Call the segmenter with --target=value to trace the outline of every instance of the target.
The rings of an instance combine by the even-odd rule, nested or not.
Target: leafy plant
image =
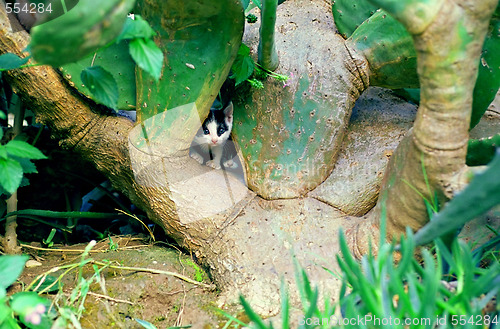
[[[134,63],[147,72],[157,81],[160,77],[163,64],[163,53],[152,40],[155,33],[146,21],[139,15],[130,15],[125,21],[121,32],[112,43],[98,49],[93,53],[75,63],[66,64],[63,68],[63,73],[72,79],[77,89],[101,104],[113,109],[124,109],[129,110],[131,106],[135,106],[135,92]],[[98,61],[98,66],[94,63]]]
[[[29,173],[36,173],[36,167],[31,160],[46,159],[47,157],[35,147],[23,141],[17,140],[12,140],[4,145],[0,145],[0,192],[4,193],[6,192],[11,194],[16,191],[21,184],[24,174]],[[3,136],[3,130],[0,128],[0,140]]]
[[[343,273],[343,284],[340,292],[341,320],[335,317],[335,305],[330,305],[327,298],[321,311],[318,305],[318,288],[313,289],[304,269],[297,269],[297,285],[302,299],[303,315],[299,320],[299,328],[331,328],[335,327],[356,328],[432,328],[436,326],[443,328],[474,328],[478,325],[500,324],[499,314],[482,314],[485,305],[500,291],[500,265],[496,262],[486,269],[477,267],[479,259],[473,255],[469,246],[455,239],[450,253],[440,240],[436,241],[436,252],[434,256],[426,249],[421,250],[423,263],[419,263],[415,257],[415,242],[411,231],[407,231],[407,237],[401,239],[400,260],[396,266],[394,256],[396,243],[384,243],[380,246],[377,257],[371,252],[360,261],[355,260],[348,248],[343,232],[340,236],[341,255],[336,256]],[[252,328],[267,329],[274,328],[271,322],[266,323],[251,307],[244,297],[240,297],[240,302],[251,323]],[[282,328],[291,328],[289,320],[289,303],[285,287],[282,284]],[[222,311],[218,311],[233,321],[243,326],[249,325]],[[441,269],[443,261],[449,264],[449,272],[443,273]]]
[[[260,64],[255,62],[251,56],[249,47],[242,43],[239,49],[236,57],[231,68],[230,78],[234,79],[236,86],[246,81],[254,88],[259,89],[265,88],[262,81],[269,77],[285,82],[290,78],[285,75],[275,73],[267,69]],[[245,9],[246,19],[249,24],[254,23],[258,20],[255,15],[249,13],[250,10],[256,7],[262,10],[263,6],[261,0],[243,0],[242,3]],[[275,16],[277,1],[272,0],[272,5],[268,12],[267,16]],[[274,28],[274,22],[273,19],[269,25],[270,29],[269,31],[264,31],[264,35],[269,35]],[[267,57],[276,57],[272,59],[277,63],[277,54]],[[274,45],[274,41],[270,39],[269,43]]]
[[[128,71],[133,71],[132,63],[126,58],[116,65],[116,56],[124,57],[123,53],[125,44],[132,60],[142,69],[147,72],[156,80],[160,78],[163,62],[163,54],[151,38],[156,34],[146,21],[139,15],[131,15],[125,20],[125,9],[129,7],[133,1],[127,0],[127,5],[123,7],[121,11],[111,13],[111,17],[118,22],[125,22],[120,24],[116,23],[110,31],[103,31],[103,40],[87,43],[88,49],[60,48],[60,37],[71,42],[79,38],[87,38],[81,33],[87,31],[78,27],[79,31],[71,30],[65,32],[72,35],[76,33],[79,37],[69,37],[60,31],[72,25],[75,19],[80,19],[89,14],[94,16],[95,7],[101,9],[101,14],[113,8],[109,6],[100,4],[90,5],[93,0],[86,0],[81,4],[69,12],[34,28],[32,41],[27,51],[33,50],[34,56],[38,63],[26,65],[32,54],[22,59],[15,54],[7,53],[0,56],[0,72],[24,67],[48,64],[55,66],[65,64],[63,71],[71,79],[80,78],[75,81],[75,87],[81,92],[93,98],[96,102],[113,109],[118,109],[119,90],[127,94],[123,97],[128,99],[131,92],[129,86],[130,81],[116,81],[115,76],[122,75],[123,67],[128,67]],[[113,64],[105,67],[94,65],[95,58],[98,53],[107,56],[112,55]],[[57,53],[46,50],[55,48],[53,44],[57,44]],[[123,30],[117,32],[115,28],[123,26]],[[135,106],[135,102],[130,101],[126,104]],[[111,52],[103,52],[107,48],[112,48]],[[90,66],[79,64],[90,62]],[[93,20],[94,24],[99,20]],[[135,87],[133,91],[135,97]]]
[[[147,72],[157,80],[160,78],[162,66],[163,66],[163,53],[155,44],[152,39],[156,34],[146,21],[139,15],[128,16],[130,17],[125,22],[122,32],[116,41],[118,42],[122,40],[130,40],[129,49],[130,54],[138,66],[142,69]]]
[[[498,262],[487,269],[475,267],[478,260],[473,258],[470,248],[464,243],[455,239],[451,254],[440,240],[436,242],[437,247],[435,256],[425,249],[421,250],[423,265],[414,259],[415,245],[411,231],[407,231],[407,237],[401,240],[401,259],[398,265],[394,265],[394,244],[385,243],[380,247],[377,258],[371,253],[358,262],[351,255],[343,234],[341,234],[341,242],[342,258],[338,256],[338,261],[345,276],[341,294],[341,303],[345,319],[361,319],[365,321],[355,323],[357,328],[381,327],[394,328],[423,328],[438,325],[443,328],[452,328],[460,324],[463,328],[473,327],[486,319],[488,315],[482,316],[482,310],[498,291],[500,279],[500,268]],[[444,259],[450,266],[449,273],[443,273],[441,269]],[[489,316],[490,322],[500,320],[494,316]],[[347,295],[347,283],[353,288]],[[447,278],[452,282],[441,281]]]
[[[43,241],[42,241],[45,246],[49,247],[49,248],[53,246],[54,242],[53,241],[54,235],[55,237],[56,229],[54,228],[52,228],[47,239],[43,239]]]
[[[235,60],[232,65],[230,78],[235,80],[235,85],[237,86],[246,81],[253,87],[257,89],[261,89],[264,88],[262,81],[269,77],[273,78],[279,81],[286,82],[289,78],[288,76],[276,73],[263,68],[260,64],[256,63],[251,56],[249,47],[244,44],[241,44]]]
[[[105,2],[98,0],[80,0],[73,9],[54,19],[34,27],[31,31],[31,51],[35,60],[40,63],[51,65],[56,67],[73,62],[93,53],[99,48],[108,44],[120,34],[127,15],[134,6],[135,0],[110,0]],[[87,33],[91,30],[95,33]]]
[[[109,245],[109,250],[113,251],[117,251],[119,247],[118,243],[113,241],[111,237],[111,236],[108,237],[109,241],[108,243]]]
[[[37,295],[38,293],[25,291],[16,293],[9,297],[6,295],[8,287],[15,282],[20,275],[29,256],[12,256],[4,255],[0,257],[0,328],[11,329],[21,328],[20,323],[28,328],[41,329],[50,328],[53,322],[52,315],[47,311],[51,302]]]
[[[0,55],[0,72],[13,69],[20,68],[28,62],[29,58],[29,57],[24,58],[20,58],[20,57],[12,53],[5,53],[7,54]]]

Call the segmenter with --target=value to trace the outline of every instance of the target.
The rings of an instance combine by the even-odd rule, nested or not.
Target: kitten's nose
[[[215,144],[216,144],[218,140],[214,138],[212,138],[212,143]]]

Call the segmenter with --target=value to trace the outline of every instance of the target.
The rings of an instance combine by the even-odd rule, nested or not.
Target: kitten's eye
[[[206,128],[203,129],[205,135],[208,135],[209,134],[209,130]]]
[[[225,129],[221,127],[221,128],[218,129],[218,135],[221,136],[225,131]]]

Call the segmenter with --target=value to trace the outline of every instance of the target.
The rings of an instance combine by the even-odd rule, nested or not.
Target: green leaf
[[[18,188],[22,187],[30,185],[29,184],[29,180],[25,177],[23,175],[23,177],[20,184]]]
[[[0,288],[6,289],[13,283],[15,282],[22,272],[25,264],[29,257],[25,255],[20,256],[16,255],[13,256],[9,255],[0,256]]]
[[[466,164],[470,166],[474,166],[485,165],[489,163],[493,158],[495,154],[496,147],[500,147],[500,133],[495,135],[488,138],[478,139],[470,139],[468,142],[468,147],[467,151]]]
[[[0,158],[6,159],[10,158],[9,154],[8,154],[6,149],[5,146],[6,145],[0,145]]]
[[[23,59],[16,55],[12,53],[7,53],[0,56],[0,71],[5,70],[9,70],[18,68],[23,65],[27,63],[29,59],[29,57]]]
[[[160,78],[162,68],[163,64],[163,53],[152,40],[148,39],[135,39],[130,42],[130,54],[139,67],[147,72],[157,80]]]
[[[23,171],[21,165],[16,160],[10,159],[0,158],[0,184],[7,192],[12,193],[16,191],[20,184],[23,176]]]
[[[434,215],[433,220],[426,225],[415,234],[415,243],[419,245],[430,242],[440,236],[457,229],[468,221],[485,212],[494,206],[500,203],[500,149],[497,149],[495,157],[484,172],[476,175],[469,185],[452,199],[440,212]]]
[[[5,298],[1,299],[0,300],[0,328],[5,328],[2,326],[5,326],[4,321],[9,318],[12,317],[12,311],[5,303]]]
[[[235,79],[235,84],[238,85],[249,78],[252,74],[254,70],[255,66],[254,62],[250,55],[250,51],[249,47],[244,44],[241,44],[236,57],[235,61],[234,61],[231,69],[233,73],[231,77]]]
[[[8,318],[7,318],[5,322],[1,323],[2,326],[0,328],[3,329],[21,329],[21,328],[15,319],[16,318],[10,317]]]
[[[111,73],[99,66],[93,66],[87,68],[81,72],[81,78],[84,85],[89,89],[92,94],[95,101],[113,109],[117,109],[118,95],[119,97],[118,86],[116,82]]]
[[[21,158],[38,160],[39,159],[47,159],[47,157],[37,148],[26,142],[17,140],[12,140],[6,144],[5,147],[8,153],[11,155]]]
[[[314,313],[316,313],[317,309],[317,305],[319,292],[317,286],[312,293],[310,297],[308,297],[309,303],[309,305],[307,310],[305,313],[304,317],[305,319],[309,319],[313,317]]]
[[[39,173],[38,172],[35,165],[31,160],[23,158],[13,157],[11,158],[19,162],[22,168],[24,174],[37,173]],[[25,178],[24,176],[23,179]]]
[[[249,320],[255,323],[258,329],[267,329],[267,327],[260,316],[252,309],[250,305],[241,294],[239,298],[240,299],[240,303],[243,307],[247,316],[248,316]]]
[[[157,329],[157,327],[150,323],[144,320],[139,319],[135,318],[136,322],[137,322],[145,328],[148,329]]]
[[[290,310],[289,299],[287,289],[287,287],[284,279],[282,278],[280,290],[281,292],[281,310],[282,328],[289,328],[289,308]]]
[[[497,55],[500,53],[500,17],[493,17],[490,22],[490,25],[484,42],[478,69],[478,74],[473,93],[472,111],[471,115],[470,130],[478,123],[490,104],[494,99],[500,86],[500,56]]]
[[[42,279],[42,278],[40,278],[34,282],[33,287],[37,288],[32,290],[36,292],[44,291],[49,293],[52,292],[57,292],[62,284],[60,281],[59,284],[54,284],[57,280],[57,278],[53,276],[49,275],[48,275],[43,278],[43,281],[44,282],[39,283]]]
[[[127,15],[134,6],[135,0],[80,0],[70,11],[54,19],[34,27],[31,31],[31,50],[34,58],[37,62],[54,66],[59,66],[76,61],[94,52],[99,48],[107,45],[120,34]]]
[[[74,63],[69,64],[62,66],[62,73],[64,77],[72,82],[79,92],[90,98],[94,97],[90,90],[84,84],[81,79],[81,72],[88,67],[93,66],[99,66],[112,74],[118,86],[119,94],[117,105],[117,109],[122,110],[131,110],[136,104],[136,92],[135,63],[131,57],[129,51],[129,40],[111,44],[109,47],[101,48],[94,53]]]
[[[118,42],[125,39],[132,39],[141,38],[148,39],[153,37],[156,33],[150,26],[147,21],[146,21],[139,15],[134,15],[134,19],[129,17],[125,22],[122,32],[118,38]]]
[[[41,297],[36,292],[19,292],[12,296],[11,306],[14,312],[19,315],[19,320],[30,329],[40,329],[51,328],[51,322],[47,315],[47,310],[50,303],[48,300]]]

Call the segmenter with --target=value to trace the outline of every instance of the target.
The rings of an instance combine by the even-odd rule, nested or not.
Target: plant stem
[[[203,288],[213,289],[214,287],[213,285],[209,285],[204,283],[193,280],[185,276],[178,273],[173,272],[154,269],[148,268],[134,267],[120,266],[110,265],[107,267],[115,269],[132,271],[143,272],[147,272],[157,274],[162,274],[166,275],[173,276],[184,281],[195,285],[205,287]],[[109,264],[101,262],[93,260],[92,259],[91,263],[102,266],[108,265]]]
[[[16,231],[17,225],[17,216],[13,215],[6,218],[5,235],[5,252],[8,254],[19,254],[21,250],[17,243],[17,235]],[[7,211],[10,212],[17,209],[17,190],[6,200],[7,206]]]
[[[18,245],[17,235],[16,231],[17,225],[17,215],[11,215],[6,218],[5,235],[5,249],[6,253],[11,254],[21,254],[21,249]],[[22,132],[22,129],[25,111],[25,107],[21,103],[20,99],[18,99],[15,118],[14,123],[12,139],[13,139]],[[7,206],[7,213],[17,212],[17,190],[6,200]]]
[[[274,36],[275,31],[276,13],[278,2],[278,0],[264,0],[262,8],[261,16],[260,39],[258,51],[258,63],[264,68],[270,71],[274,71],[279,65],[279,60],[275,45]]]
[[[51,211],[47,210],[29,209],[26,209],[12,212],[8,212],[6,216],[12,216],[16,215],[21,216],[38,216],[50,218],[89,218],[102,219],[113,218],[117,216],[123,216],[123,213],[108,213],[86,212],[80,212],[76,211],[66,212]]]

